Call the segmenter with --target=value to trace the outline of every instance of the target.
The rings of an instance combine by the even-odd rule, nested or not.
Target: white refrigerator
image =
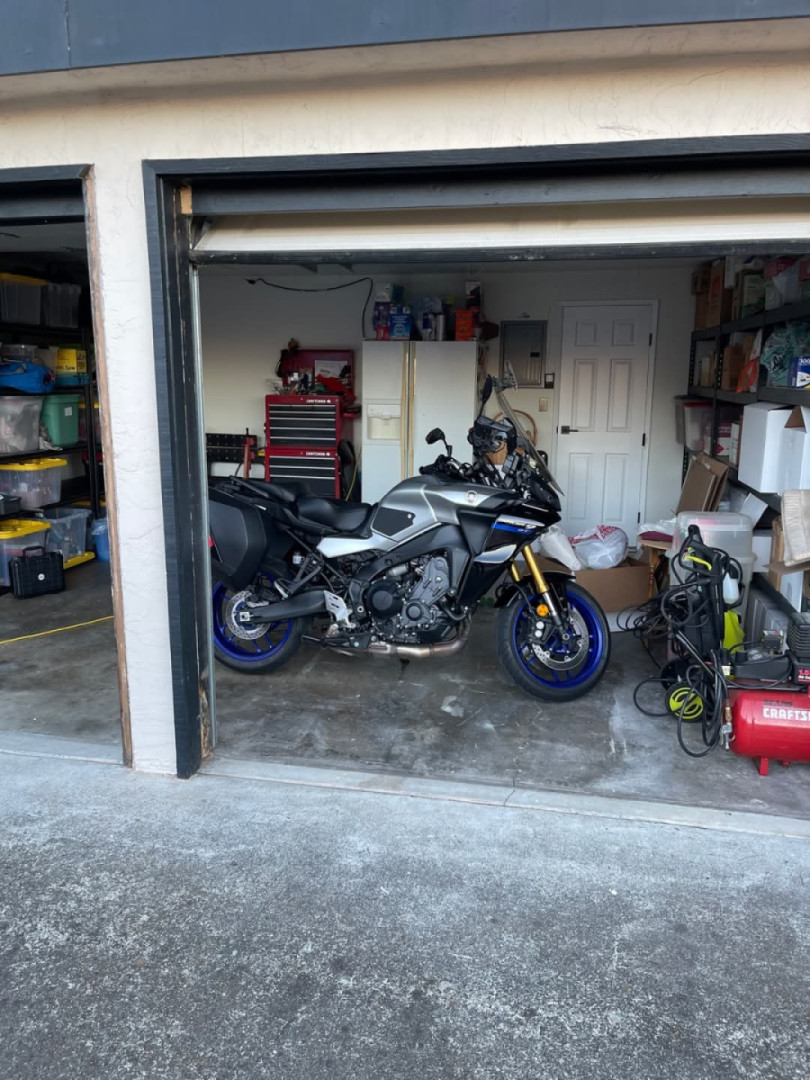
[[[418,474],[420,466],[430,463],[444,449],[441,444],[427,445],[424,438],[433,427],[442,428],[458,460],[470,460],[470,449],[467,434],[477,414],[477,382],[478,342],[369,341],[364,343],[361,362],[362,446],[362,500],[375,503],[402,479]]]

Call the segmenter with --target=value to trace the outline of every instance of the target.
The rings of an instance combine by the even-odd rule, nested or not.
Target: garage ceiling
[[[87,258],[85,228],[82,222],[32,224],[0,224],[0,254],[36,254],[56,257],[60,259],[71,258],[82,260]]]

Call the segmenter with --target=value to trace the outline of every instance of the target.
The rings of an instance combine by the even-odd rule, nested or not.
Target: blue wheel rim
[[[513,643],[516,656],[529,676],[541,685],[558,689],[572,689],[587,681],[598,667],[605,648],[604,632],[600,621],[594,609],[581,596],[571,593],[567,596],[569,607],[581,615],[585,623],[589,639],[586,657],[580,666],[573,671],[548,667],[533,653],[529,632],[531,625],[527,604],[525,600],[515,613],[512,625]],[[546,648],[553,646],[555,634],[544,644]]]
[[[264,635],[256,639],[246,640],[236,638],[228,628],[224,615],[224,609],[233,592],[222,583],[215,583],[212,594],[213,612],[213,630],[215,642],[220,650],[231,658],[244,662],[261,662],[276,654],[283,646],[291,634],[293,625],[292,620],[269,624]]]

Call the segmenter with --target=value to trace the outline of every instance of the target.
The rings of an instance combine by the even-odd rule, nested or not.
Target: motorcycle
[[[560,518],[560,489],[503,394],[512,384],[489,378],[485,385],[480,412],[468,436],[474,461],[457,462],[440,428],[429,433],[428,444],[444,441],[446,452],[415,476],[398,483],[378,504],[351,503],[309,494],[303,486],[231,477],[214,485],[209,493],[214,649],[217,660],[242,672],[269,672],[286,665],[305,641],[349,655],[367,654],[408,659],[454,655],[467,644],[472,617],[482,597],[496,586],[495,646],[503,669],[524,692],[545,701],[570,701],[590,691],[603,675],[610,656],[610,634],[605,616],[597,601],[565,572],[543,572],[530,545]],[[484,406],[494,390],[504,418],[496,421],[483,415]]]

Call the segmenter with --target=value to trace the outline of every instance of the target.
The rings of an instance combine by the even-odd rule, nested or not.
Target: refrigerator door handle
[[[407,475],[412,476],[414,472],[414,423],[416,368],[417,362],[417,350],[416,345],[412,343],[409,348],[410,361],[409,366],[408,422],[408,470]]]
[[[402,370],[401,385],[400,434],[400,476],[398,482],[406,478],[408,426],[410,412],[408,396],[409,378],[409,350],[407,345],[403,344],[402,351],[401,372]]]

